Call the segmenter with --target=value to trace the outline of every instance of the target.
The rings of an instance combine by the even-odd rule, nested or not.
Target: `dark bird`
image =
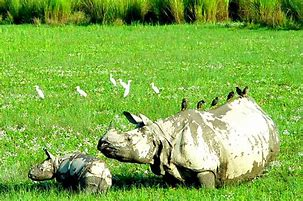
[[[187,109],[187,104],[188,106],[187,99],[185,98],[182,99],[181,107],[181,111],[183,111]]]
[[[249,90],[247,86],[243,89],[242,93],[243,94],[241,95],[246,97],[248,93]]]
[[[234,96],[234,91],[232,91],[228,94],[227,99],[227,101],[230,101]]]
[[[202,109],[202,108],[205,103],[205,101],[204,100],[200,100],[197,104],[197,108],[198,110],[201,109]]]
[[[243,95],[243,94],[242,90],[238,87],[236,87],[236,91],[239,96],[242,97]]]
[[[217,97],[212,101],[211,106],[212,107],[216,105],[217,105],[217,104],[219,100],[219,98]]]

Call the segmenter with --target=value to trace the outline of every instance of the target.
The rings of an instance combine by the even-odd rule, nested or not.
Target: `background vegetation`
[[[228,28],[210,25],[128,26],[63,26],[1,25],[0,30],[0,195],[0,200],[199,200],[302,200],[303,176],[303,122],[303,70],[303,31],[279,31],[264,29],[255,30]],[[152,174],[147,165],[128,164],[105,158],[96,148],[99,139],[113,119],[116,126],[123,128],[131,126],[121,115],[124,110],[136,113],[142,113],[154,120],[172,115],[179,111],[182,98],[186,96],[189,100],[189,107],[194,108],[200,99],[207,100],[207,110],[213,97],[220,96],[219,104],[225,104],[226,95],[238,85],[250,87],[249,95],[271,116],[278,127],[281,140],[281,150],[276,162],[262,176],[251,181],[214,190],[197,189],[189,186],[181,186],[173,187],[165,184],[161,179]],[[107,195],[88,195],[84,193],[74,193],[64,190],[53,181],[34,183],[27,178],[28,169],[34,164],[44,159],[43,146],[58,155],[69,152],[79,151],[99,157],[105,160],[114,176],[114,183]],[[123,99],[123,87],[113,87],[109,81],[110,72],[115,79],[132,80],[130,95]],[[38,99],[34,85],[39,85],[45,94],[45,100]],[[87,98],[80,97],[76,92],[77,84],[89,94]],[[152,81],[162,90],[160,95],[154,94],[149,85]]]
[[[159,24],[205,22],[224,22],[237,21],[263,25],[271,27],[277,27],[300,28],[303,23],[303,1],[299,0],[0,0],[0,22],[5,23],[33,23],[38,24],[42,23],[53,24],[62,24],[71,23],[80,24],[95,23],[110,24],[153,23]]]

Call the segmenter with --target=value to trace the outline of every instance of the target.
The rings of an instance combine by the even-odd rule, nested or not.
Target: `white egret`
[[[126,83],[121,80],[123,79],[119,79],[119,82],[124,89],[128,86],[127,85]]]
[[[76,88],[76,91],[81,95],[79,96],[87,97],[87,93],[81,89],[80,88],[78,85]]]
[[[38,85],[35,85],[35,88],[37,93],[39,97],[39,98],[44,99],[45,97],[44,93],[43,92]]]
[[[117,84],[116,81],[113,77],[111,73],[110,76],[110,81],[116,88]]]
[[[152,88],[155,93],[158,94],[160,93],[160,91],[158,87],[154,85],[153,81],[151,84],[151,86]]]
[[[123,97],[127,97],[129,95],[130,89],[130,85],[132,80],[128,80],[128,82],[129,83],[125,84],[124,90],[125,89]]]

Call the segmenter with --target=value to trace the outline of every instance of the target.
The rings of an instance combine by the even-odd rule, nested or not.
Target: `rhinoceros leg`
[[[205,171],[205,172],[198,173],[197,176],[199,181],[201,185],[202,186],[206,188],[215,188],[215,174],[214,176],[213,172],[209,171]]]
[[[164,180],[167,184],[172,186],[175,187],[176,187],[177,184],[181,182],[173,176],[169,174],[166,173],[164,176]]]

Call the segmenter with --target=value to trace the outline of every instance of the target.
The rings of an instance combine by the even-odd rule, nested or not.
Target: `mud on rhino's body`
[[[109,157],[124,161],[150,164],[152,171],[156,174],[174,178],[184,182],[191,181],[199,183],[208,187],[219,186],[224,183],[251,179],[262,173],[266,165],[273,160],[279,151],[279,140],[277,131],[273,122],[255,102],[249,98],[239,98],[216,109],[205,112],[201,112],[196,110],[186,110],[164,120],[160,120],[153,123],[143,115],[136,116],[129,113],[125,113],[126,117],[133,123],[137,123],[140,127],[132,131],[124,133],[111,129],[101,138],[98,145],[98,149],[104,154]]]
[[[54,178],[65,187],[74,189],[83,190],[81,189],[91,192],[104,192],[108,190],[111,186],[112,182],[112,177],[110,172],[103,161],[94,157],[80,153],[74,153],[59,157],[54,156],[46,150],[45,151],[48,158],[41,163],[31,168],[28,175],[30,179],[37,181],[49,180]]]

